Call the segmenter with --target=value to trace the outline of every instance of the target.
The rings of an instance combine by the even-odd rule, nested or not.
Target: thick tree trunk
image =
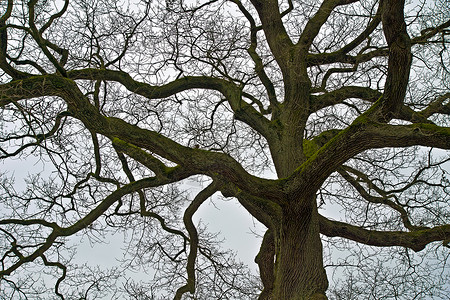
[[[307,203],[291,205],[283,209],[283,217],[281,227],[277,236],[274,235],[276,252],[276,259],[274,271],[274,282],[269,284],[264,282],[265,290],[259,299],[296,300],[304,299],[312,300],[327,299],[325,292],[328,286],[328,280],[323,265],[323,260],[322,245],[319,233],[318,215],[315,200],[312,200]],[[264,247],[262,247],[258,257],[262,259]],[[268,294],[269,290],[271,293],[270,297]]]

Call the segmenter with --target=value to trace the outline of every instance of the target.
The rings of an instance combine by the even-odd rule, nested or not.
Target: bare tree
[[[450,118],[449,43],[450,9],[448,1],[350,0],[297,1],[251,0],[171,1],[42,0],[1,2],[2,15],[0,20],[1,116],[0,157],[8,166],[19,161],[39,161],[44,167],[29,167],[24,186],[19,184],[21,170],[1,173],[0,205],[1,297],[19,299],[48,299],[50,293],[62,299],[92,299],[99,297],[142,299],[396,299],[449,299],[448,247],[450,239],[450,184],[449,180]],[[191,217],[213,194],[236,198],[244,209],[267,228],[256,258],[261,277],[256,279],[246,267],[234,259],[233,254],[220,248],[220,239]],[[113,232],[126,232],[128,245],[123,264],[107,271],[74,264],[70,237],[82,234],[94,240]],[[147,283],[121,278],[121,268],[140,268],[154,273]],[[202,182],[204,189],[192,196],[183,190],[183,182],[194,179]],[[277,179],[266,176],[272,169]]]

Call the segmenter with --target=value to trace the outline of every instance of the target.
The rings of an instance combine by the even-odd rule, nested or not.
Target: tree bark
[[[283,213],[280,230],[274,235],[276,259],[274,266],[274,283],[270,282],[271,275],[265,274],[264,290],[259,299],[296,300],[327,299],[325,292],[328,287],[328,282],[323,263],[322,245],[319,232],[319,218],[317,210],[315,198],[294,201],[283,208]],[[267,272],[271,268],[266,266],[270,263],[270,253],[262,253],[263,250],[271,251],[270,242],[268,242],[271,234],[266,234],[264,240],[261,250],[256,259],[260,266],[260,270]],[[263,258],[266,265],[265,269],[261,268],[261,263]]]
[[[272,300],[273,293],[274,277],[274,263],[275,247],[273,230],[269,229],[265,233],[260,250],[255,260],[259,267],[260,275],[264,288],[259,297],[258,296],[258,300]]]

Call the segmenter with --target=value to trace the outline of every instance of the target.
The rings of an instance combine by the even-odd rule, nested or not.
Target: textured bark
[[[294,204],[284,208],[282,224],[277,243],[276,276],[273,294],[273,299],[297,300],[304,299],[326,299],[325,292],[328,286],[326,274],[323,265],[322,246],[319,233],[318,213],[316,207],[315,199],[302,199],[303,205]]]
[[[269,300],[273,299],[272,295],[273,291],[274,279],[274,263],[275,247],[274,236],[273,231],[269,229],[265,233],[259,253],[255,259],[255,261],[259,267],[260,275],[264,288],[258,299],[259,300]]]
[[[389,52],[388,69],[383,98],[382,113],[384,120],[388,121],[394,117],[400,109],[403,103],[406,94],[406,90],[409,80],[410,69],[412,60],[411,47],[411,41],[406,28],[406,24],[404,18],[404,0],[397,0],[393,1],[381,1],[383,31],[389,47]]]

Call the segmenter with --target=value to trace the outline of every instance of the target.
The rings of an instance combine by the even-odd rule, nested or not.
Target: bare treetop
[[[0,170],[0,297],[19,299],[58,297],[62,299],[93,299],[97,297],[140,299],[410,299],[448,299],[450,222],[450,99],[449,62],[450,8],[448,1],[327,0],[287,1],[261,0],[164,1],[45,0],[7,1],[0,3],[0,156],[6,171]],[[259,278],[220,246],[220,239],[201,224],[194,224],[192,217],[212,197],[235,198],[248,213],[267,228],[257,258]],[[125,234],[128,245],[121,263],[107,270],[75,264],[71,238],[82,235],[93,239],[119,232]],[[135,268],[153,274],[145,283],[132,280],[124,270]],[[186,192],[186,180],[196,180],[204,188],[195,195]],[[18,165],[38,161],[42,168],[30,167],[26,175]]]

